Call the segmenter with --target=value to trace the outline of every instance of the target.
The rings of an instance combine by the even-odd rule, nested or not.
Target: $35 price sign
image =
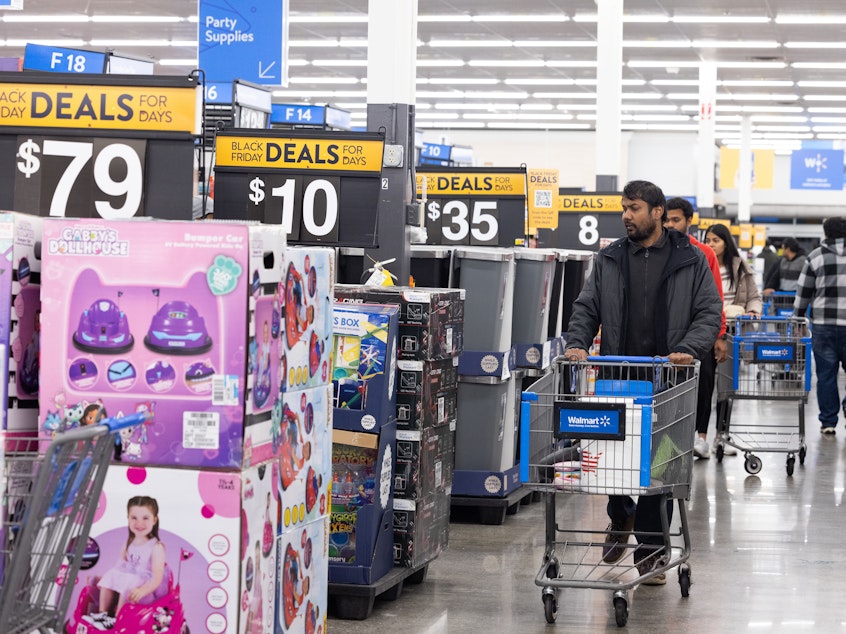
[[[524,168],[441,168],[428,166],[417,171],[417,196],[422,198],[425,188],[427,201],[424,210],[428,244],[449,245],[514,246],[515,240],[524,235],[526,195],[526,173]]]
[[[252,220],[283,225],[289,242],[341,246],[374,246],[376,238],[376,222],[384,141],[382,135],[367,133],[274,131],[238,130],[222,131],[217,135],[215,177],[215,218]]]
[[[20,135],[18,139],[13,208],[56,217],[72,216],[83,217],[96,214],[105,219],[125,219],[137,215],[142,206],[146,141],[133,139],[28,136]]]

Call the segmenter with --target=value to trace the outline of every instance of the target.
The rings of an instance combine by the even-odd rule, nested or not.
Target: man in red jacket
[[[700,373],[697,405],[696,428],[698,436],[694,444],[694,455],[702,460],[710,458],[710,448],[706,439],[712,408],[711,403],[715,383],[716,363],[725,361],[727,357],[725,314],[723,311],[719,336],[714,346],[714,355],[708,355],[700,360]],[[688,236],[691,243],[703,251],[714,278],[722,303],[723,299],[722,280],[718,261],[714,252],[710,247],[700,242],[689,233],[694,211],[692,204],[684,198],[677,197],[667,200],[667,216],[664,226]],[[736,455],[737,451],[729,447],[730,452],[726,452],[724,447],[724,455]]]

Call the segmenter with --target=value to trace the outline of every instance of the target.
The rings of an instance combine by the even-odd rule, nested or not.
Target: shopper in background
[[[797,295],[794,304],[794,314],[802,317],[810,304],[813,328],[812,347],[814,356],[817,381],[816,389],[822,434],[834,434],[840,408],[846,420],[846,395],[841,403],[838,384],[840,366],[846,369],[846,217],[830,217],[823,222],[824,238],[819,246],[809,254],[798,279]]]
[[[768,238],[764,247],[760,253],[755,257],[763,259],[763,264],[762,281],[767,280],[774,266],[779,262],[779,256],[772,238]]]
[[[687,364],[712,354],[714,342],[720,330],[720,302],[718,292],[704,256],[700,250],[692,246],[687,236],[664,229],[667,202],[661,189],[648,181],[632,181],[625,186],[622,196],[623,220],[627,235],[601,250],[598,254],[589,277],[574,304],[568,327],[568,346],[564,356],[574,360],[586,360],[590,346],[601,325],[600,355],[667,356],[672,363]],[[628,496],[610,496],[607,509],[610,520],[603,549],[603,560],[610,563],[619,560],[626,552],[625,544],[633,529],[641,546],[633,551],[640,575],[648,573],[660,563],[651,553],[664,546],[661,523],[661,495],[640,496],[638,503]],[[647,579],[646,585],[666,584],[665,574]],[[671,499],[668,503],[668,516],[673,517]]]
[[[714,353],[701,357],[697,403],[696,424],[697,437],[694,444],[694,455],[701,459],[709,459],[711,451],[706,439],[711,415],[712,401],[716,372],[716,363],[725,361],[727,354],[725,335],[725,316],[724,311],[721,315],[721,325],[718,337],[713,344]],[[664,225],[667,229],[673,229],[687,236],[692,244],[699,248],[705,256],[720,297],[720,310],[723,305],[723,290],[719,265],[714,251],[691,235],[689,231],[693,220],[694,210],[692,204],[684,198],[676,197],[667,201],[667,215]]]
[[[782,244],[782,254],[778,266],[774,266],[764,281],[764,289],[763,293],[766,297],[776,291],[796,291],[798,279],[806,260],[803,250],[795,238],[786,238]]]
[[[720,223],[708,227],[705,236],[705,242],[715,253],[719,266],[724,303],[724,313],[730,317],[744,315],[754,318],[759,318],[762,311],[762,299],[754,278],[754,274],[743,259],[728,228]],[[727,401],[718,399],[716,411],[717,415],[717,432],[724,431],[726,427]],[[729,445],[723,445],[723,455],[736,455],[738,451]],[[719,433],[714,442],[715,449],[718,444]],[[726,378],[729,374],[721,374]]]

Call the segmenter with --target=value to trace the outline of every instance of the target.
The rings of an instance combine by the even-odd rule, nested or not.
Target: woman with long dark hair
[[[755,282],[753,273],[740,254],[728,227],[721,224],[714,224],[707,229],[704,242],[714,250],[720,267],[724,299],[724,309],[727,318],[743,315],[755,318],[760,317],[762,309],[761,295]],[[718,397],[716,410],[717,422],[717,436],[715,440],[715,451],[719,442],[720,432],[726,431],[727,401]],[[718,373],[718,394],[727,390],[723,382],[727,376],[724,371]],[[736,450],[729,445],[723,445],[723,455],[736,455]]]

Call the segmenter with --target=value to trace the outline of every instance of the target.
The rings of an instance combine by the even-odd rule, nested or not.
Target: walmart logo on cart
[[[606,414],[592,415],[587,416],[583,415],[568,414],[566,417],[566,424],[570,427],[592,428],[599,429],[606,429],[612,425],[612,421],[610,416]]]

